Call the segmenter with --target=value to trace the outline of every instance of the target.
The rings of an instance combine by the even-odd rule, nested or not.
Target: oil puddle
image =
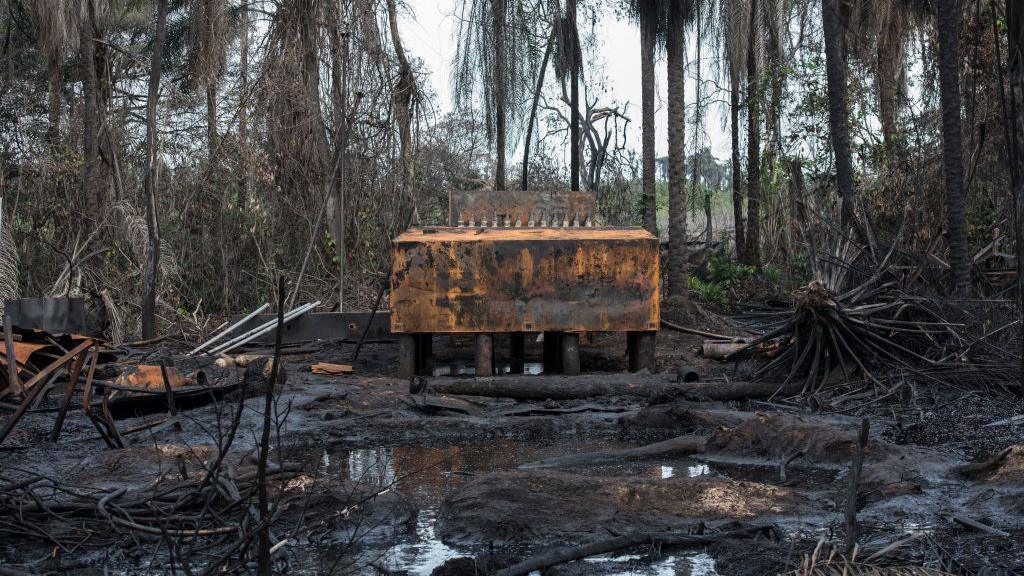
[[[429,575],[446,560],[461,556],[472,556],[476,551],[446,544],[438,536],[435,529],[438,510],[445,497],[476,476],[499,470],[511,470],[524,463],[567,454],[625,447],[623,443],[577,438],[571,438],[546,445],[528,444],[507,439],[471,444],[437,447],[413,445],[359,449],[328,448],[320,456],[319,477],[354,482],[381,489],[392,487],[410,499],[419,511],[407,531],[386,542],[369,542],[355,550],[351,565],[368,565],[410,575]],[[589,569],[582,573],[608,575],[715,574],[713,558],[701,553],[675,556],[649,555],[606,555],[587,559]],[[674,459],[655,462],[628,463],[586,468],[589,473],[644,476],[657,479],[665,479],[683,475],[692,477],[715,473],[708,464],[682,459]]]
[[[432,372],[433,377],[454,376],[468,376],[476,374],[475,366],[467,364],[463,362],[453,362],[442,365],[435,366]],[[528,375],[539,375],[543,373],[543,364],[540,362],[524,362],[523,374]],[[496,363],[494,371],[498,374],[511,374],[511,365],[508,363]]]

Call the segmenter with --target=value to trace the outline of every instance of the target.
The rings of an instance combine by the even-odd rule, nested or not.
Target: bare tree
[[[398,27],[395,0],[387,0],[388,16],[392,43],[398,62],[398,80],[394,89],[393,104],[396,114],[400,137],[402,184],[402,197],[407,200],[414,211],[418,208],[414,194],[415,162],[413,156],[412,133],[413,100],[416,89],[415,79],[400,38]],[[499,190],[504,188],[504,155],[501,154],[501,186]]]
[[[853,223],[854,181],[850,146],[849,125],[849,117],[846,93],[846,63],[842,48],[843,40],[843,31],[840,23],[839,0],[822,0],[822,18],[826,60],[829,122],[832,145],[836,164],[836,176],[841,209],[841,224],[845,230]]]
[[[168,9],[168,0],[157,0],[157,18],[148,90],[146,113],[146,150],[147,164],[145,176],[146,206],[146,224],[149,242],[145,281],[145,297],[142,308],[142,337],[146,339],[153,338],[156,333],[155,320],[156,298],[158,288],[157,277],[160,255],[160,238],[157,211],[157,134],[156,117],[159,100],[164,48],[166,41],[166,25]]]
[[[950,266],[953,294],[964,296],[970,291],[970,260],[968,249],[964,179],[961,124],[960,68],[959,31],[962,17],[959,0],[939,0],[938,5],[939,54],[938,63],[940,82],[940,103],[942,115],[942,135],[949,245],[950,249]]]

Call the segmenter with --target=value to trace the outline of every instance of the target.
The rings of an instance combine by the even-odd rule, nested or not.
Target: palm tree
[[[907,12],[894,0],[876,0],[874,8],[876,45],[875,61],[879,108],[879,118],[882,130],[883,140],[887,155],[891,156],[896,152],[898,136],[897,127],[897,97],[899,78],[902,73],[905,43],[908,30]]]
[[[631,0],[628,7],[632,17],[638,23],[641,34],[641,49],[642,124],[641,144],[642,170],[641,179],[642,185],[643,227],[653,233],[657,234],[655,187],[655,106],[654,61],[657,36],[661,27],[660,17],[662,7],[658,0]]]
[[[747,218],[746,243],[742,260],[748,264],[760,267],[759,243],[760,239],[760,193],[761,183],[760,144],[760,57],[758,47],[760,43],[758,36],[762,29],[760,14],[758,10],[758,0],[749,0],[749,12],[750,24],[748,29],[747,56],[747,110],[748,132],[747,136],[748,154],[747,179]]]
[[[475,112],[478,107],[482,107],[488,140],[494,144],[496,160],[494,179],[496,190],[505,190],[506,151],[513,147],[518,137],[526,104],[533,89],[531,79],[535,78],[543,50],[536,39],[548,36],[535,33],[535,27],[543,25],[545,19],[538,16],[542,8],[527,2],[504,0],[471,0],[464,3],[457,31],[457,49],[454,60],[452,84],[455,100],[464,112]]]
[[[91,208],[92,215],[98,218],[102,210],[102,202],[98,202],[99,198],[95,190],[93,181],[96,169],[98,146],[98,127],[97,82],[95,66],[95,14],[96,8],[91,0],[81,0],[79,20],[80,71],[82,80],[83,103],[82,108],[83,142],[82,197]]]
[[[730,118],[731,140],[731,183],[734,225],[734,243],[738,259],[745,244],[745,231],[743,211],[743,194],[739,128],[739,116],[741,107],[739,93],[739,81],[730,81]],[[734,75],[730,73],[730,77]]]
[[[212,154],[216,148],[217,138],[217,96],[220,79],[224,72],[228,42],[227,6],[225,0],[191,0],[191,11],[189,17],[190,51],[189,56],[190,71],[198,86],[203,87],[206,95],[208,152]]]
[[[48,85],[48,118],[47,141],[52,148],[59,144],[61,109],[61,85],[60,66],[68,51],[72,49],[74,40],[78,33],[77,26],[79,5],[63,0],[35,0],[31,6],[31,15],[40,50],[46,58]]]
[[[155,316],[157,285],[157,275],[160,253],[160,239],[157,218],[156,186],[157,148],[156,115],[161,79],[164,47],[166,42],[166,27],[168,7],[168,0],[157,0],[157,19],[150,72],[146,111],[146,145],[147,167],[145,175],[146,204],[146,222],[149,246],[145,280],[145,292],[142,310],[142,338],[147,339],[155,337]]]
[[[743,191],[740,145],[740,116],[742,105],[740,95],[742,83],[747,72],[747,43],[750,38],[749,28],[751,24],[749,0],[719,0],[719,23],[716,38],[721,54],[722,68],[727,77],[730,93],[731,163],[732,181],[731,185],[734,222],[734,242],[737,258],[743,260],[746,245],[746,229],[743,212]]]
[[[1005,5],[1009,55],[1010,109],[1006,111],[1009,126],[1010,164],[1016,249],[1018,313],[1024,318],[1024,214],[1021,209],[1024,205],[1024,7],[1016,0],[1007,0]],[[1019,344],[1021,391],[1024,394],[1024,337]]]
[[[938,34],[939,48],[938,59],[944,169],[950,255],[949,261],[953,294],[965,296],[970,289],[970,264],[966,225],[966,198],[964,182],[961,124],[959,33],[962,16],[958,0],[938,0]]]
[[[669,248],[667,273],[669,297],[684,300],[687,288],[687,225],[685,161],[685,100],[684,96],[686,59],[685,36],[685,26],[692,20],[695,12],[691,3],[686,0],[670,0],[667,10],[668,14],[665,32],[667,53],[668,99],[668,144]]]
[[[570,185],[572,191],[578,191],[580,187],[580,135],[579,94],[580,72],[582,66],[576,17],[577,9],[577,0],[567,0],[565,21],[563,38],[567,47],[570,84]]]
[[[850,144],[848,111],[846,92],[846,63],[843,51],[843,31],[840,23],[839,0],[822,0],[822,19],[825,47],[829,121],[832,145],[836,163],[837,183],[841,206],[841,223],[845,231],[852,223],[853,217],[854,183]]]

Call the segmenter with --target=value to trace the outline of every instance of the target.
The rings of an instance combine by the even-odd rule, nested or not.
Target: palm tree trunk
[[[495,111],[496,158],[495,177],[495,190],[502,191],[506,189],[506,138],[507,84],[507,53],[506,46],[507,0],[492,0],[493,31],[495,46],[495,83],[494,87]]]
[[[655,124],[654,119],[655,109],[654,62],[655,40],[655,24],[652,17],[641,20],[641,71],[642,93],[642,185],[643,227],[654,234],[657,234],[655,187]]]
[[[668,285],[668,294],[671,299],[685,299],[687,291],[687,243],[685,161],[685,73],[686,59],[684,29],[685,9],[680,2],[672,2],[669,7],[667,38],[668,114],[668,181],[669,243],[667,275]]]
[[[79,29],[80,35],[80,70],[83,87],[83,158],[82,181],[82,198],[85,204],[91,207],[92,216],[100,221],[99,200],[94,184],[97,158],[98,139],[97,81],[95,67],[95,56],[94,31],[91,4],[90,0],[82,0],[82,15]]]
[[[1008,55],[1010,90],[1010,98],[1007,122],[1010,126],[1011,180],[1016,251],[1017,281],[1017,301],[1019,318],[1024,327],[1024,8],[1018,0],[1006,0],[1006,20],[1008,39]],[[1024,337],[1019,337],[1020,375],[1020,388],[1019,393],[1024,394]]]
[[[534,125],[536,121],[536,117],[547,68],[554,42],[556,28],[553,27],[552,32],[547,44],[540,68],[532,100],[530,116],[525,137],[521,179],[521,189],[525,191],[528,187],[529,157]]]
[[[415,80],[404,50],[398,30],[396,0],[387,0],[390,33],[398,64],[398,81],[393,98],[396,111],[396,118],[399,126],[402,179],[402,197],[406,199],[415,210],[417,209],[414,188],[415,168],[412,143],[412,100],[415,87]],[[502,145],[498,148],[502,151],[499,156],[500,160],[501,188],[498,190],[504,190],[504,133],[502,132]]]
[[[215,151],[217,144],[217,119],[216,115],[217,107],[217,88],[214,81],[210,81],[206,88],[207,124],[208,154],[212,157]]]
[[[731,157],[732,195],[734,219],[734,242],[737,260],[743,260],[743,251],[745,247],[745,230],[743,212],[742,172],[740,158],[739,119],[740,104],[738,83],[734,83],[730,91]]]
[[[901,64],[899,43],[902,36],[900,16],[895,14],[890,14],[877,44],[876,59],[876,70],[879,106],[879,115],[884,144],[887,156],[890,161],[898,149],[897,116],[897,87]]]
[[[759,241],[760,237],[760,199],[761,177],[760,150],[760,102],[759,73],[756,50],[756,36],[758,12],[756,0],[751,0],[751,21],[747,55],[747,77],[748,81],[747,104],[748,136],[747,213],[746,247],[743,261],[752,266],[760,267]]]
[[[342,38],[341,30],[342,16],[340,12],[342,7],[333,2],[331,12],[334,20],[330,23],[329,34],[331,46],[331,63],[333,123],[335,133],[334,170],[333,207],[331,234],[334,238],[338,272],[338,312],[344,312],[344,286],[347,254],[346,245],[346,179],[347,157],[350,129],[348,120],[347,101],[349,77],[349,56],[350,36],[346,35]]]
[[[567,0],[567,23],[569,27],[572,41],[571,51],[570,88],[570,182],[572,191],[578,191],[580,187],[580,149],[579,86],[579,72],[581,64],[577,60],[578,55],[576,13],[576,0]]]
[[[938,0],[938,17],[940,104],[942,115],[942,138],[950,255],[949,260],[953,295],[966,296],[970,288],[970,264],[966,224],[966,201],[964,185],[961,122],[961,108],[959,78],[960,67],[959,50],[960,9],[958,0]]]
[[[703,42],[702,27],[701,4],[700,0],[696,0],[694,8],[695,14],[696,37],[695,41],[696,49],[695,107],[694,120],[694,140],[691,171],[691,190],[695,198],[699,191],[699,167],[701,163],[698,159],[703,158],[701,147],[701,124],[703,116],[702,105],[702,48]],[[705,229],[705,249],[710,250],[713,237],[713,229],[711,199],[711,190],[710,186],[705,186],[703,201],[706,224]]]
[[[844,230],[848,229],[853,223],[853,209],[854,193],[853,172],[850,145],[846,79],[846,65],[842,47],[842,28],[840,23],[838,0],[822,0],[822,18],[826,60],[826,75],[828,99],[830,133],[836,164],[837,185],[841,204],[841,223]]]
[[[208,153],[211,157],[215,151],[217,140],[217,82],[215,76],[209,80],[206,86],[207,124]],[[206,30],[207,58],[214,58],[212,46],[214,42],[215,28],[215,20],[216,0],[205,0],[205,22]],[[213,66],[209,62],[207,66]]]
[[[249,77],[248,73],[249,63],[249,7],[248,0],[243,0],[240,8],[241,26],[241,36],[239,78],[239,95],[240,100],[238,113],[239,121],[239,132],[240,160],[238,189],[236,205],[240,209],[244,209],[246,205],[249,191],[250,177],[250,169],[248,159],[248,91]]]
[[[60,62],[59,51],[53,49],[47,59],[48,93],[48,123],[47,140],[52,150],[56,148],[60,145],[61,96],[60,91]]]
[[[147,167],[145,176],[146,204],[146,221],[148,240],[148,258],[145,277],[145,297],[142,307],[142,339],[149,339],[155,336],[155,315],[157,288],[157,276],[160,254],[160,237],[157,213],[156,186],[157,152],[156,114],[159,97],[163,55],[166,38],[166,24],[168,8],[168,0],[157,0],[157,20],[150,73],[146,110],[146,145]]]

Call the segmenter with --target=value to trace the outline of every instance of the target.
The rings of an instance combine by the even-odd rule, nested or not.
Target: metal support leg
[[[639,369],[636,361],[637,359],[635,350],[637,341],[636,334],[638,333],[630,331],[626,333],[626,343],[627,367],[629,372],[635,372]]]
[[[629,352],[629,368],[631,372],[637,372],[646,369],[651,373],[655,373],[656,369],[655,354],[656,356],[656,336],[657,332],[653,331],[638,331],[627,333],[627,348]]]
[[[420,375],[424,375],[428,376],[432,374],[432,333],[423,333],[421,334],[416,334],[416,361],[416,373]]]
[[[521,374],[524,372],[525,340],[525,334],[521,332],[514,332],[510,334],[510,374]]]
[[[568,332],[562,335],[561,342],[562,372],[567,375],[578,375],[580,372],[580,334]]]
[[[399,334],[399,349],[398,376],[402,378],[408,378],[416,375],[417,369],[417,351],[418,335],[414,334]]]
[[[493,336],[490,334],[478,334],[476,338],[475,361],[475,370],[476,376],[489,376],[493,375]]]
[[[561,372],[562,368],[562,332],[544,332],[543,357],[544,372],[550,374],[556,374]]]

